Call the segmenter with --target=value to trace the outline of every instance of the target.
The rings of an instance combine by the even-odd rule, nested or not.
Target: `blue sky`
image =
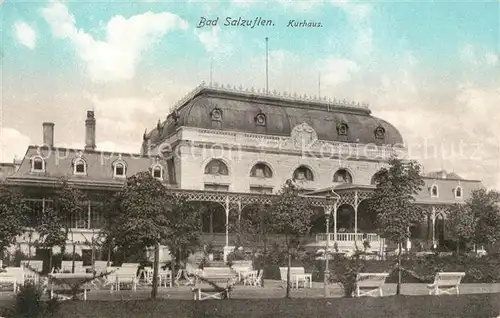
[[[6,0],[0,5],[2,33],[2,127],[0,160],[10,161],[13,155],[22,156],[27,145],[41,142],[41,121],[56,122],[56,142],[62,146],[81,147],[83,143],[83,122],[86,109],[95,108],[98,116],[98,147],[110,150],[138,151],[144,129],[153,127],[158,119],[165,117],[173,103],[203,80],[208,81],[212,58],[214,81],[240,86],[264,88],[265,84],[265,36],[269,37],[269,88],[309,94],[318,94],[318,76],[321,76],[321,95],[369,102],[374,114],[391,122],[401,131],[408,145],[436,144],[455,149],[463,140],[468,146],[468,154],[474,146],[479,149],[481,165],[468,156],[424,158],[421,153],[414,154],[430,169],[446,168],[470,178],[484,179],[487,185],[500,187],[500,133],[498,111],[500,104],[500,1],[494,1],[298,1],[189,1],[181,2],[56,1],[35,2]],[[254,19],[258,17],[273,20],[274,27],[247,28],[222,26],[227,16]],[[290,19],[322,22],[323,28],[287,28]],[[220,19],[218,27],[195,28],[201,17]]]

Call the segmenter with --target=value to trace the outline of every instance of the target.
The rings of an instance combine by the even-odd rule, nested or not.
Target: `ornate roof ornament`
[[[305,149],[309,147],[317,141],[318,137],[316,132],[311,126],[304,122],[294,127],[291,133],[291,138],[292,142],[297,149]]]
[[[314,101],[315,104],[324,105],[324,108],[329,110],[334,107],[342,107],[355,108],[368,109],[369,105],[365,102],[360,103],[358,102],[345,100],[339,100],[335,98],[329,98],[325,96],[319,96],[313,95],[309,96],[306,94],[300,95],[295,92],[294,93],[285,91],[281,92],[275,90],[267,92],[265,89],[257,89],[253,87],[249,88],[244,88],[241,84],[239,87],[228,85],[222,85],[216,82],[206,84],[208,83],[202,80],[201,84],[192,91],[187,94],[174,105],[174,109],[178,109],[190,100],[205,88],[210,88],[225,92],[234,93],[236,92],[240,94],[256,94],[270,96],[275,96],[286,101],[290,101],[294,102],[301,101],[309,102]]]

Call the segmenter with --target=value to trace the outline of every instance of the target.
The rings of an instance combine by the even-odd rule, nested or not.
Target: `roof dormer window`
[[[161,165],[157,164],[152,167],[152,174],[154,178],[161,180],[163,180],[163,169]]]
[[[113,176],[116,177],[120,177],[122,178],[126,176],[126,165],[123,161],[119,161],[119,162],[114,163],[113,168],[113,172],[114,172]]]
[[[31,168],[32,172],[44,172],[45,170],[45,163],[44,159],[40,156],[33,156],[31,160]]]
[[[74,162],[74,169],[73,173],[76,175],[85,175],[86,173],[86,162],[81,158],[77,158]]]
[[[437,197],[435,198],[439,197],[439,192],[438,187],[435,183],[434,185],[432,185],[430,189],[431,195],[431,197]]]
[[[461,186],[457,186],[455,189],[455,198],[462,198],[463,196],[463,192]]]

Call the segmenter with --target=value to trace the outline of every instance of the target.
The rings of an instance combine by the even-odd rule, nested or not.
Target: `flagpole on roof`
[[[213,70],[213,56],[211,56],[210,61],[210,70],[209,81],[209,85],[212,86]]]
[[[266,42],[266,93],[267,95],[269,91],[268,90],[268,37],[265,38]]]
[[[321,74],[319,71],[318,76],[318,98],[321,99]]]

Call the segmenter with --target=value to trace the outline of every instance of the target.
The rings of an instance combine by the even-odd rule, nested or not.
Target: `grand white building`
[[[234,213],[230,206],[238,205],[237,213],[241,213],[243,205],[277,192],[287,179],[293,178],[301,187],[305,195],[315,198],[330,198],[334,204],[328,206],[331,213],[330,239],[337,242],[341,249],[352,249],[355,242],[368,239],[372,244],[372,250],[381,250],[381,241],[373,230],[373,217],[366,212],[366,203],[374,187],[372,177],[394,153],[403,158],[408,154],[402,136],[394,126],[383,120],[372,116],[369,106],[352,102],[258,91],[202,84],[188,94],[152,129],[144,133],[140,154],[102,152],[96,149],[95,130],[97,122],[93,111],[87,111],[85,145],[82,149],[69,149],[57,147],[54,143],[54,123],[43,123],[43,144],[29,146],[25,156],[15,169],[9,164],[2,166],[7,184],[22,188],[33,210],[32,223],[51,203],[51,192],[58,178],[64,176],[74,185],[86,191],[90,199],[87,213],[72,220],[73,240],[79,242],[78,252],[89,248],[84,245],[102,224],[101,215],[92,207],[99,194],[116,191],[122,186],[125,178],[138,172],[148,170],[167,186],[190,193],[191,198],[204,201],[217,201],[221,207],[207,209],[204,219],[204,239],[221,246],[232,246],[233,239],[227,229],[228,213]],[[413,229],[415,236],[429,244],[438,244],[446,239],[444,224],[446,205],[464,202],[473,190],[483,186],[479,180],[465,180],[456,174],[439,171],[424,175],[425,186],[417,197],[417,203],[428,207],[428,220],[423,224]],[[319,212],[314,228],[317,235],[311,241],[311,246],[323,246],[326,240],[324,213]],[[25,235],[20,241],[21,247],[26,247],[27,239]]]

